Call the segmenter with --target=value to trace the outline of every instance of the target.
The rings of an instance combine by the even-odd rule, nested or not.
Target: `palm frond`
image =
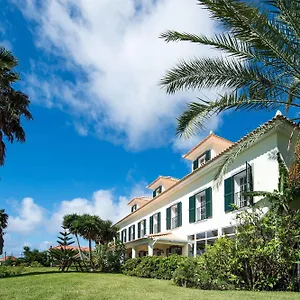
[[[242,152],[252,146],[254,143],[268,132],[273,129],[277,129],[284,124],[281,121],[277,123],[265,124],[257,129],[248,136],[242,140],[237,143],[237,144],[224,154],[223,153],[223,157],[220,161],[219,164],[219,168],[215,174],[215,178],[217,186],[221,184],[223,177],[225,174],[228,168],[237,158]]]
[[[252,45],[253,48],[256,49],[256,53],[261,53],[261,57],[265,57],[270,65],[270,61],[274,67],[283,68],[288,69],[298,76],[300,76],[300,71],[296,63],[299,59],[298,50],[289,37],[285,35],[287,29],[274,19],[270,19],[270,15],[264,11],[245,1],[225,0],[199,0],[200,4],[210,11],[212,18],[218,20],[225,28],[227,30],[237,38]]]
[[[230,109],[239,110],[274,110],[284,106],[286,102],[278,100],[264,100],[266,99],[257,100],[249,98],[247,94],[238,95],[237,91],[229,94],[225,94],[215,101],[211,102],[200,100],[202,102],[193,102],[188,104],[188,109],[177,119],[178,121],[177,130],[176,134],[179,136],[189,137],[198,132],[196,131],[205,129],[205,122],[210,119],[213,115],[217,115],[221,113]],[[296,107],[300,107],[297,103],[291,103],[291,106]]]
[[[298,0],[292,0],[294,1],[286,0],[265,0],[264,2],[268,5],[275,7],[276,10],[273,12],[278,15],[279,15],[279,19],[285,23],[287,28],[291,28],[293,35],[294,38],[299,40],[300,38],[300,1]]]
[[[250,45],[239,41],[234,37],[228,34],[218,34],[211,38],[209,38],[203,35],[198,35],[186,33],[186,32],[182,33],[175,31],[166,31],[159,36],[167,42],[174,41],[178,42],[179,41],[187,41],[213,47],[216,49],[221,50],[229,54],[229,56],[237,57],[241,59],[254,59],[259,60],[255,53],[250,46]]]

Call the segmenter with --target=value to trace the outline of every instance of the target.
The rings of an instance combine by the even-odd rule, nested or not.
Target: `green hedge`
[[[122,272],[127,275],[140,277],[147,278],[153,278],[170,280],[173,276],[173,274],[180,264],[181,264],[188,259],[182,256],[176,255],[172,255],[168,257],[148,256],[140,258],[129,259],[123,264],[122,268]]]

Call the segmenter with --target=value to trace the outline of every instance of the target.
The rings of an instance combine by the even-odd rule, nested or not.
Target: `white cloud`
[[[179,115],[185,102],[196,99],[199,94],[190,92],[169,96],[158,86],[159,80],[168,68],[172,67],[181,58],[213,55],[210,49],[186,43],[166,43],[158,37],[161,32],[168,29],[207,34],[214,33],[214,25],[207,12],[198,6],[194,0],[113,0],[86,1],[82,0],[55,0],[42,2],[34,0],[14,0],[27,18],[35,23],[34,37],[36,45],[59,58],[58,64],[63,71],[69,70],[75,78],[73,82],[64,80],[57,72],[57,66],[42,67],[44,76],[39,76],[40,64],[36,63],[34,69],[35,75],[28,76],[27,90],[33,100],[50,107],[58,107],[73,115],[75,128],[81,135],[94,134],[100,138],[123,145],[127,148],[135,150],[150,147],[155,147],[172,142],[175,117]],[[211,91],[205,94],[213,97]]]
[[[29,233],[38,227],[42,222],[45,215],[45,212],[43,208],[34,203],[34,200],[31,198],[24,198],[21,202],[19,207],[17,208],[18,214],[17,216],[10,216],[9,221],[7,232]]]
[[[104,219],[108,219],[115,222],[123,217],[131,211],[127,205],[128,201],[137,196],[149,195],[149,192],[145,188],[144,182],[132,186],[126,196],[121,195],[117,196],[114,190],[99,190],[94,192],[91,199],[81,198],[77,198],[70,200],[61,201],[58,206],[54,205],[51,211],[46,211],[46,209],[36,204],[32,198],[25,198],[19,203],[16,201],[11,201],[11,206],[16,210],[17,214],[10,214],[7,231],[10,238],[17,234],[21,234],[24,238],[35,234],[39,235],[44,232],[53,233],[57,233],[61,226],[64,215],[72,213],[97,215]],[[39,248],[43,248],[41,244]]]

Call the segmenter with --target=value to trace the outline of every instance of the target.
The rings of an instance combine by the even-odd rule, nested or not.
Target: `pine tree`
[[[68,232],[65,227],[61,227],[65,230],[61,232],[60,231],[60,236],[58,236],[58,238],[57,242],[59,245],[59,247],[50,250],[50,253],[51,257],[59,263],[59,269],[62,271],[68,271],[68,270],[72,263],[76,262],[78,259],[78,251],[68,247],[75,243],[74,242],[70,236],[72,234]]]

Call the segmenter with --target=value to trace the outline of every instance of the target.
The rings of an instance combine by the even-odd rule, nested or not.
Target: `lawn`
[[[49,299],[54,300],[61,299],[65,300],[84,299],[132,299],[137,300],[142,299],[146,300],[151,299],[190,299],[221,300],[231,299],[229,300],[254,300],[299,299],[300,295],[296,293],[255,292],[233,291],[205,291],[183,288],[175,286],[171,281],[135,278],[119,274],[102,274],[80,273],[71,272],[69,273],[58,273],[53,270],[47,273],[42,269],[31,269],[28,273],[15,277],[0,279],[0,300],[11,300],[15,299],[20,300],[36,300]]]

